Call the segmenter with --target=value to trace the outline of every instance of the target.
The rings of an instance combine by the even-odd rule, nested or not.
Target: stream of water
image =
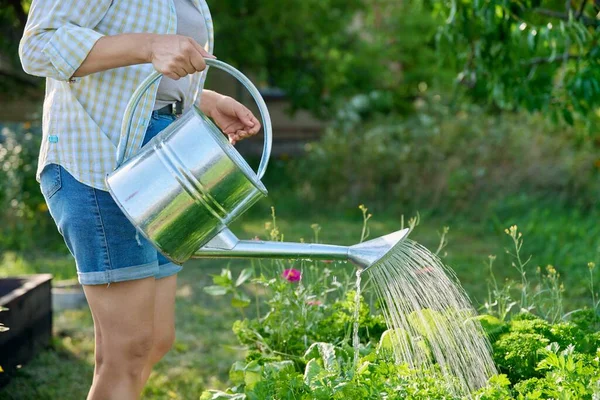
[[[353,331],[353,339],[352,343],[354,350],[353,368],[356,369],[359,357],[359,347],[360,343],[359,332],[359,316],[361,301],[361,280],[362,270],[358,269],[356,272],[356,287],[354,316]]]
[[[372,267],[365,271],[371,276],[378,296],[384,305],[383,310],[388,328],[393,329],[391,337],[393,341],[394,356],[397,363],[405,363],[415,369],[427,369],[437,364],[447,379],[447,384],[459,395],[465,395],[487,384],[489,377],[497,372],[491,354],[491,347],[479,322],[473,319],[477,314],[452,271],[446,268],[438,257],[424,247],[413,241],[406,239],[396,245]],[[356,314],[353,343],[355,347],[355,366],[357,361],[358,353],[357,333],[358,315]],[[359,296],[361,275],[357,273],[357,296]]]

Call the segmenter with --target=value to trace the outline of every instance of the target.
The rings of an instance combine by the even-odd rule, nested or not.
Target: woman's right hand
[[[150,49],[149,60],[157,71],[170,78],[176,80],[187,75],[204,70],[206,66],[204,58],[217,58],[210,54],[192,38],[180,35],[155,34],[150,43]]]

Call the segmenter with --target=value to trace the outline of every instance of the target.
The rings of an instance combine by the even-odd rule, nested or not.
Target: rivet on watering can
[[[57,143],[58,141],[58,136],[54,135],[50,135],[48,138],[49,142],[52,143]]]

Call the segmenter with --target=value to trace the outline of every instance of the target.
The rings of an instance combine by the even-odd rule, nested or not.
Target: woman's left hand
[[[257,133],[261,127],[260,123],[249,109],[231,97],[222,95],[216,99],[211,109],[210,116],[223,132],[228,136],[231,143],[234,144],[238,141],[253,135]]]

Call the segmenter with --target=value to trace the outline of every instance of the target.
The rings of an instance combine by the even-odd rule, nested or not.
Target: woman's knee
[[[154,363],[158,362],[161,359],[170,351],[174,343],[175,339],[175,328],[165,329],[160,332],[156,332],[156,333],[151,354],[151,361]]]
[[[151,352],[155,341],[153,330],[149,328],[141,329],[133,335],[130,336],[123,341],[122,348],[123,354],[134,362],[139,359],[147,359]]]
[[[143,328],[132,334],[118,338],[112,343],[107,343],[106,338],[103,344],[101,357],[102,363],[101,367],[105,367],[107,370],[118,371],[122,373],[131,373],[136,374],[140,372],[150,356],[154,345],[154,335],[152,329]]]

